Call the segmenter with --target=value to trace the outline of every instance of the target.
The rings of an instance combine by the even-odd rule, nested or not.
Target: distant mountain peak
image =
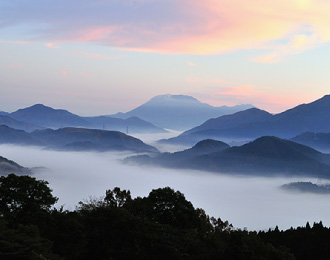
[[[152,98],[151,100],[167,99],[176,100],[184,101],[185,100],[194,101],[198,101],[197,99],[191,96],[185,95],[180,94],[180,95],[165,94],[163,95],[158,95]]]
[[[24,111],[29,111],[34,112],[38,111],[40,112],[47,111],[45,112],[54,111],[58,110],[51,107],[47,106],[43,104],[35,104],[33,105],[32,106],[17,110],[16,112],[12,113],[13,114],[19,111],[21,112]],[[66,110],[61,110],[64,111]]]
[[[166,94],[164,95],[159,95],[154,97],[145,103],[126,113],[117,113],[114,117],[125,119],[134,116],[136,116],[155,125],[163,128],[179,130],[185,130],[200,124],[211,118],[218,117],[226,114],[230,114],[253,107],[252,105],[240,105],[231,107],[225,106],[216,107],[200,101],[192,96],[184,95],[176,95]]]
[[[34,105],[33,105],[29,107],[25,108],[25,110],[38,111],[51,111],[58,110],[51,107],[47,106],[43,104],[36,104]]]
[[[185,95],[176,95],[167,94],[163,95],[159,95],[154,97],[144,104],[141,106],[150,106],[148,105],[155,106],[170,106],[174,105],[176,106],[195,105],[204,105],[211,106],[209,105],[201,102],[195,98],[191,96]]]
[[[43,105],[45,104],[37,103],[39,104],[35,104],[31,106],[31,108],[34,107],[45,107],[49,108],[50,107]]]
[[[42,104],[36,104],[26,108],[20,109],[10,114],[10,117],[20,121],[25,121],[30,123],[47,127],[59,127],[64,124],[67,125],[79,126],[83,126],[87,124],[85,120],[78,116],[69,112],[69,111],[61,109],[54,109],[50,107],[46,106]]]

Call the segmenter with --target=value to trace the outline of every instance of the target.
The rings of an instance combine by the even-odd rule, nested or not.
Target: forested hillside
[[[118,188],[107,190],[103,198],[80,202],[74,211],[53,208],[54,203],[58,200],[52,194],[47,182],[38,180],[32,177],[11,175],[0,177],[0,259],[101,259],[283,259],[330,259],[330,230],[320,223],[316,223],[311,227],[308,222],[306,226],[281,232],[277,227],[273,230],[258,232],[236,229],[226,221],[219,218],[210,217],[201,209],[195,208],[185,197],[182,193],[167,187],[152,190],[147,197],[132,198],[129,190],[122,190]]]

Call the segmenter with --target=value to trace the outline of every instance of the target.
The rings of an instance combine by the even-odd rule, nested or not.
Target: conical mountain
[[[252,107],[252,105],[242,105],[231,107],[223,106],[219,107],[215,107],[199,101],[194,97],[183,95],[171,95],[162,95],[156,96],[142,105],[126,113],[119,113],[113,116],[121,118],[127,118],[132,116],[136,116],[153,124],[160,127],[178,130],[185,130],[200,124],[211,118],[217,117],[226,114],[234,113]]]

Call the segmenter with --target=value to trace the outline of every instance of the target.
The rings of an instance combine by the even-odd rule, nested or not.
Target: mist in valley
[[[142,196],[147,196],[152,189],[168,186],[185,194],[186,198],[192,202],[194,206],[202,208],[211,216],[219,217],[223,220],[227,220],[237,228],[246,228],[250,230],[263,230],[277,226],[281,229],[305,225],[307,221],[311,223],[322,220],[325,225],[330,226],[330,202],[329,195],[325,195],[283,191],[280,186],[291,182],[302,181],[309,181],[319,184],[326,183],[326,181],[314,179],[286,178],[233,177],[229,175],[189,170],[166,169],[154,167],[143,167],[123,165],[120,160],[133,154],[129,153],[116,153],[64,152],[45,150],[38,148],[7,145],[0,145],[0,155],[15,161],[24,167],[46,167],[37,169],[34,175],[37,179],[42,179],[48,181],[54,195],[60,198],[56,207],[64,206],[64,209],[74,210],[79,201],[87,200],[91,197],[102,197],[107,189],[112,189],[117,186],[123,189],[129,189],[133,197]]]

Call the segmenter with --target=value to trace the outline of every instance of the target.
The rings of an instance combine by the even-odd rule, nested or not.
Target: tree
[[[49,211],[52,205],[56,203],[58,199],[51,194],[52,190],[47,186],[48,182],[40,180],[37,180],[33,177],[27,176],[18,176],[14,174],[9,174],[7,177],[3,176],[0,177],[0,215],[8,221],[15,223],[21,223],[25,224],[27,222],[31,223],[35,222],[41,213]]]
[[[95,210],[101,208],[122,208],[128,203],[132,201],[131,195],[129,190],[122,190],[118,187],[116,187],[112,190],[106,190],[106,193],[105,197],[96,198],[92,197],[89,198],[89,200],[80,201],[78,207],[77,206],[78,211],[82,212],[85,211],[90,211]]]
[[[116,187],[112,190],[106,190],[106,195],[104,199],[104,200],[106,203],[108,205],[112,207],[123,207],[126,203],[131,201],[132,200],[131,195],[129,190],[125,191],[127,190],[120,191],[122,190],[118,187]]]
[[[146,200],[150,203],[151,211],[150,211],[152,219],[155,221],[162,224],[168,224],[176,227],[187,228],[196,227],[198,224],[198,216],[191,202],[187,201],[184,195],[179,191],[175,191],[169,187],[164,187],[166,188],[161,188],[152,190]]]

